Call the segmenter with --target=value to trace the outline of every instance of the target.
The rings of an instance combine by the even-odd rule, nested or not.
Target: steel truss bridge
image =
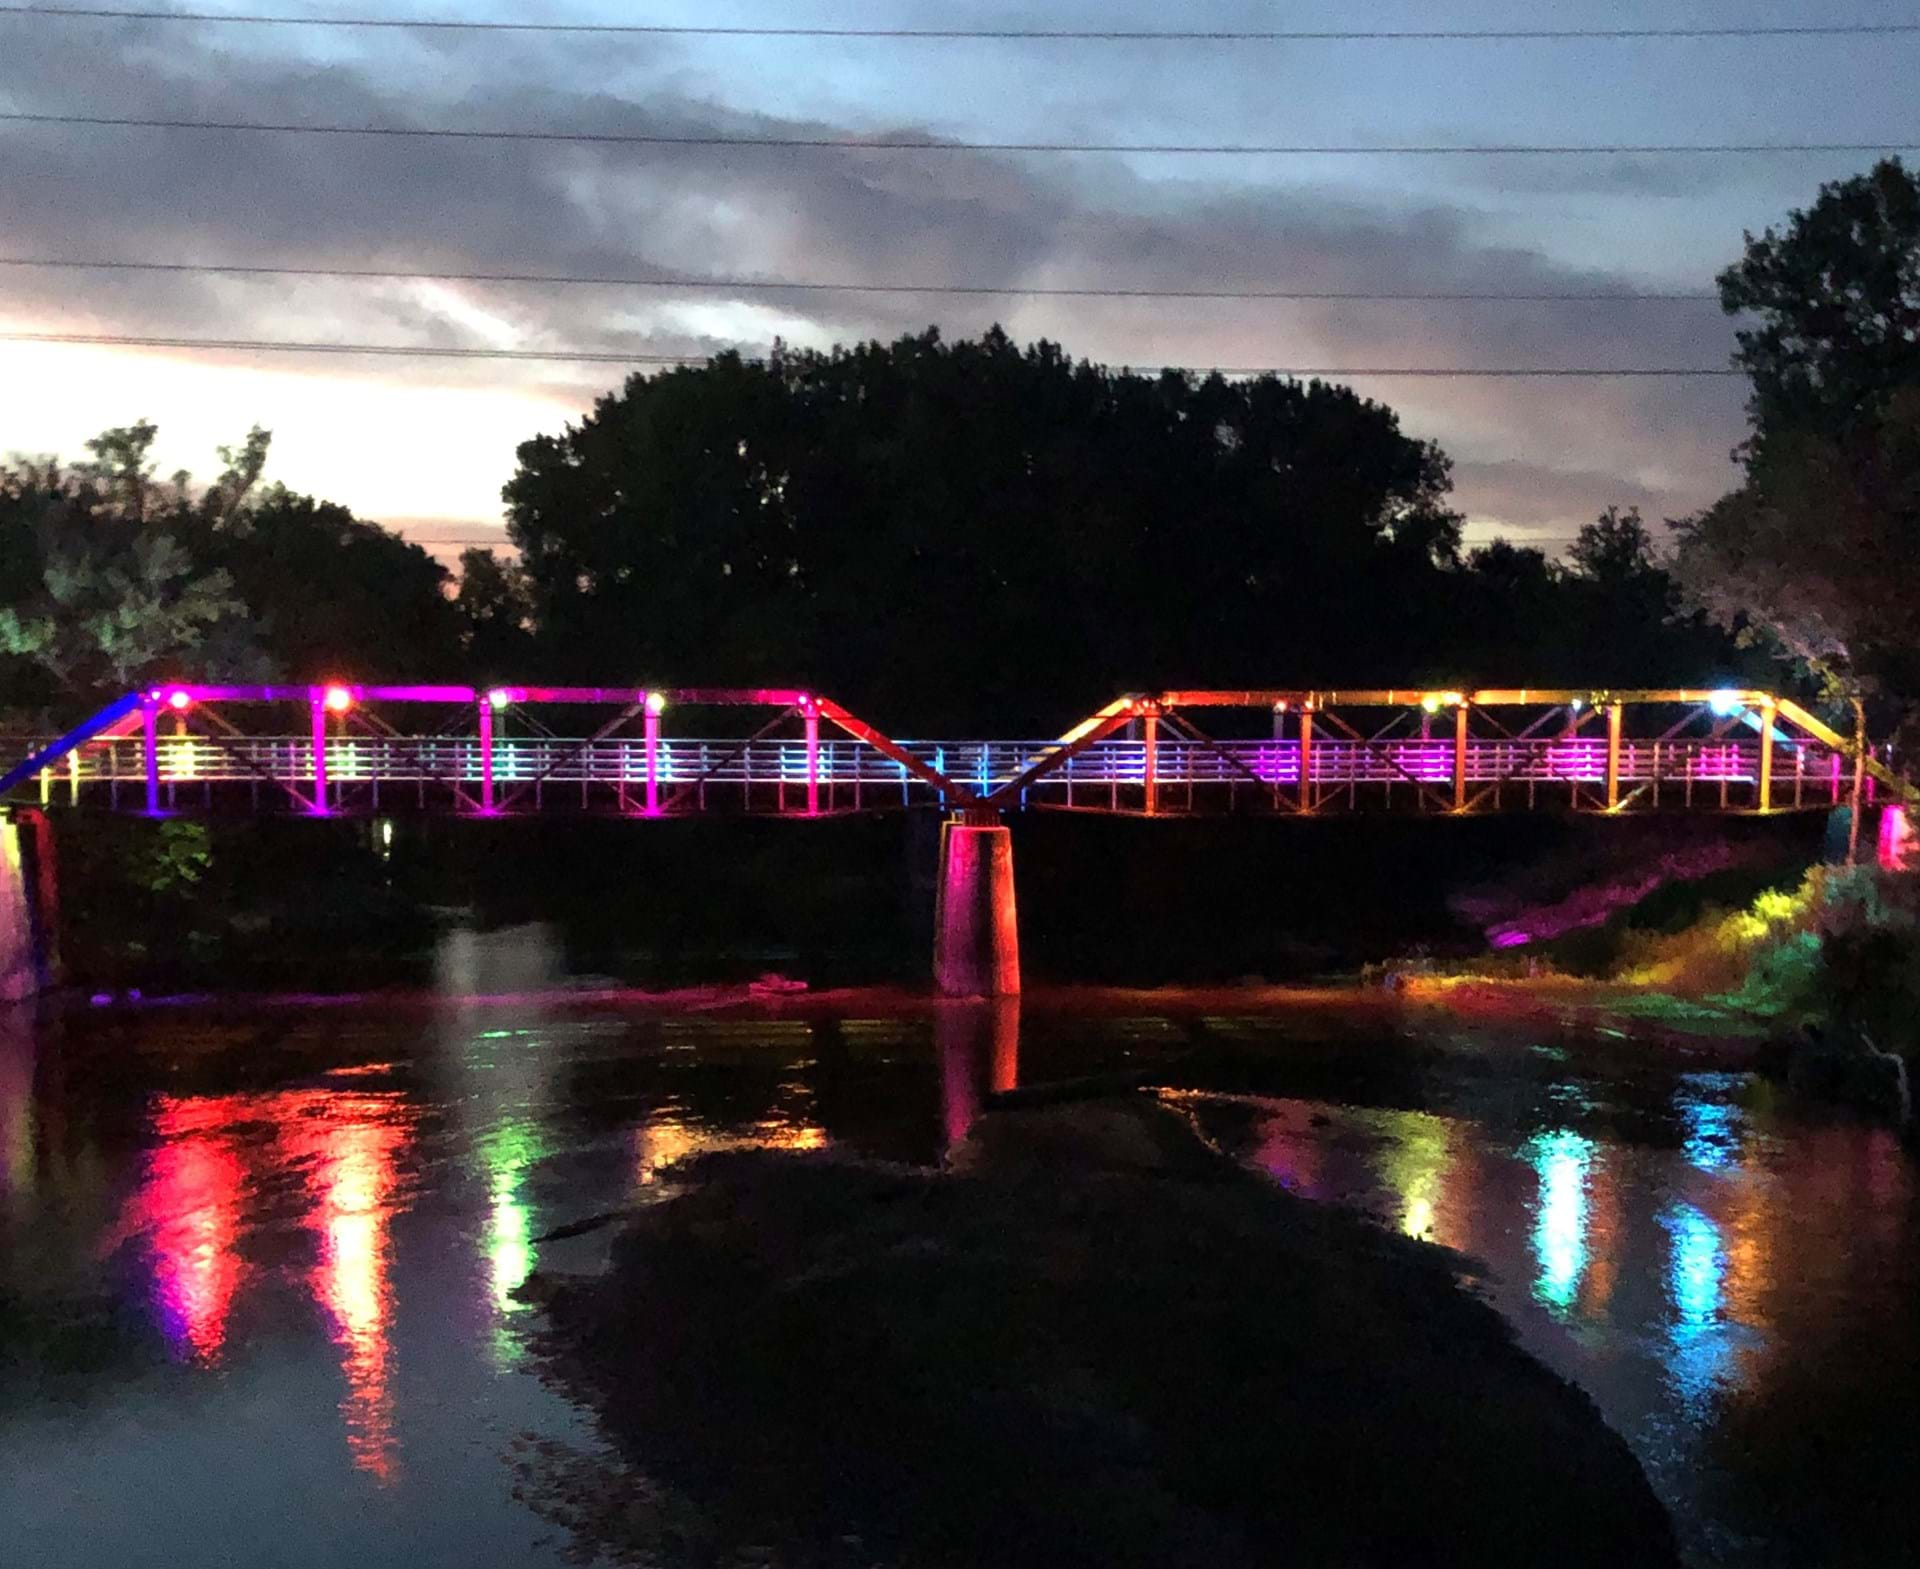
[[[1049,809],[1150,817],[1243,814],[1317,816],[1368,810],[1461,815],[1508,811],[1777,813],[1915,795],[1864,743],[1841,735],[1798,704],[1762,690],[1182,690],[1122,696],[1053,740],[895,740],[827,698],[798,690],[396,685],[245,686],[177,683],[128,694],[61,738],[0,740],[0,803],[152,815],[461,816],[594,815],[652,818],[734,814],[815,818],[928,805],[979,823],[1009,811]],[[732,736],[704,735],[733,710]]]

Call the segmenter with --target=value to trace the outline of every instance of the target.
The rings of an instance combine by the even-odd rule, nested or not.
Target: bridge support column
[[[952,819],[942,825],[934,936],[934,974],[937,987],[946,996],[1001,996],[1020,992],[1017,925],[1011,832],[1005,825],[972,823],[962,819]]]
[[[24,810],[0,817],[0,1004],[23,1000],[56,984],[59,978],[57,878],[51,822],[42,812]]]

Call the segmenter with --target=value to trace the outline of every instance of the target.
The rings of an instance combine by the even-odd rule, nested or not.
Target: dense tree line
[[[256,429],[206,485],[153,474],[150,424],[105,432],[76,465],[18,459],[0,466],[0,709],[53,714],[165,675],[380,679],[545,677],[607,683],[797,683],[818,687],[903,728],[1049,727],[1121,690],[1183,685],[1644,685],[1780,679],[1767,656],[1786,658],[1834,698],[1920,721],[1920,181],[1891,158],[1756,237],[1719,281],[1753,388],[1743,484],[1695,518],[1678,520],[1679,553],[1665,562],[1637,513],[1610,510],[1586,528],[1564,562],[1507,542],[1464,552],[1443,452],[1404,433],[1393,410],[1323,382],[1118,372],[998,332],[954,343],[934,332],[824,353],[788,351],[633,378],[561,434],[527,441],[504,497],[519,562],[469,550],[456,582],[427,552],[339,506],[262,483],[269,438]]]
[[[1463,554],[1444,453],[1403,433],[1392,410],[1325,383],[1132,375],[1073,361],[1050,343],[1021,349],[1001,334],[954,344],[929,334],[832,354],[779,354],[763,365],[724,355],[704,367],[631,380],[564,435],[527,442],[506,499],[520,563],[468,550],[457,583],[422,549],[336,505],[262,483],[269,438],[255,430],[206,486],[153,474],[151,424],[105,432],[75,465],[18,461],[0,468],[0,705],[50,714],[173,674],[292,679],[450,679],[813,685],[901,727],[1054,727],[1121,690],[1183,685],[1652,684],[1720,679],[1730,667],[1727,641],[1684,616],[1638,514],[1609,512],[1585,530],[1566,563],[1505,543]]]
[[[1896,158],[1860,176],[1828,185],[1781,230],[1746,236],[1745,254],[1719,280],[1723,306],[1743,319],[1737,358],[1752,378],[1744,483],[1682,527],[1676,569],[1688,592],[1719,624],[1760,642],[1819,677],[1831,698],[1873,710],[1876,733],[1899,724],[1903,757],[1920,748],[1920,181]]]
[[[996,330],[977,341],[944,342],[936,332],[829,353],[781,353],[760,364],[725,355],[704,366],[631,380],[563,434],[526,443],[506,496],[539,637],[532,652],[554,676],[675,680],[690,670],[717,682],[805,681],[891,721],[952,728],[996,723],[1045,727],[1127,689],[1288,684],[1695,683],[1724,671],[1731,654],[1723,638],[1682,616],[1639,517],[1611,513],[1588,529],[1568,565],[1504,543],[1463,556],[1444,453],[1403,433],[1392,410],[1324,382],[1133,374],[1075,361],[1048,342],[1022,349]]]
[[[464,665],[463,622],[445,570],[421,548],[337,505],[260,483],[270,447],[268,433],[255,429],[238,448],[221,450],[221,471],[210,484],[197,487],[187,473],[158,478],[150,455],[157,428],[145,423],[107,431],[89,443],[89,459],[70,465],[17,459],[0,467],[0,708],[65,717],[88,705],[163,676],[307,680],[337,675],[366,679],[453,679]]]

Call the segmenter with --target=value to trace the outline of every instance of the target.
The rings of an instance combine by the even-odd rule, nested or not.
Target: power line
[[[273,352],[518,361],[664,365],[706,364],[713,354],[688,355],[584,350],[527,350],[312,341],[196,338],[180,336],[0,331],[0,341],[97,346],[171,348],[218,351]],[[1202,371],[1235,376],[1446,378],[1720,378],[1745,374],[1733,368],[1691,367],[1411,367],[1223,366],[1201,367],[1140,365],[1123,367],[1137,372]]]
[[[563,350],[546,351],[315,341],[198,338],[181,336],[0,331],[0,341],[97,346],[164,348],[217,351],[313,353],[318,354],[663,365],[704,364],[712,355],[674,355]]]
[[[1890,153],[1920,149],[1920,140],[1813,143],[1572,144],[1253,144],[1042,142],[971,142],[908,138],[725,136],[660,133],[351,125],[248,121],[207,121],[160,117],[106,116],[18,112],[0,112],[0,122],[85,127],[646,146],[664,148],[831,150],[866,152],[1189,155],[1212,156],[1573,156],[1760,155],[1814,153]]]
[[[0,15],[50,19],[95,19],[183,22],[230,25],[510,33],[928,41],[1235,42],[1305,42],[1350,41],[1386,42],[1597,41],[1676,39],[1790,39],[1814,37],[1877,37],[1920,33],[1920,23],[1703,26],[1699,27],[1361,30],[1253,29],[1076,29],[1008,28],[984,29],[685,25],[598,23],[566,23],[346,16],[309,17],[104,7],[60,7],[27,5],[0,7]]]
[[[1340,302],[1545,302],[1570,303],[1719,302],[1716,293],[1679,291],[1371,292],[1340,290],[1264,289],[1187,289],[1097,286],[978,285],[914,283],[865,283],[783,279],[646,277],[499,272],[477,272],[211,263],[157,262],[112,259],[0,257],[0,268],[90,270],[381,280],[623,287],[655,289],[853,293],[954,296]]]

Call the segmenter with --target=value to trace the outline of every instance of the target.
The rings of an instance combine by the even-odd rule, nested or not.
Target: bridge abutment
[[[0,815],[0,1003],[25,1000],[54,985],[59,978],[57,877],[52,826],[45,813],[23,810]]]
[[[937,988],[946,996],[1009,996],[1021,991],[1011,830],[1005,826],[952,819],[942,825],[936,898],[934,972]]]

